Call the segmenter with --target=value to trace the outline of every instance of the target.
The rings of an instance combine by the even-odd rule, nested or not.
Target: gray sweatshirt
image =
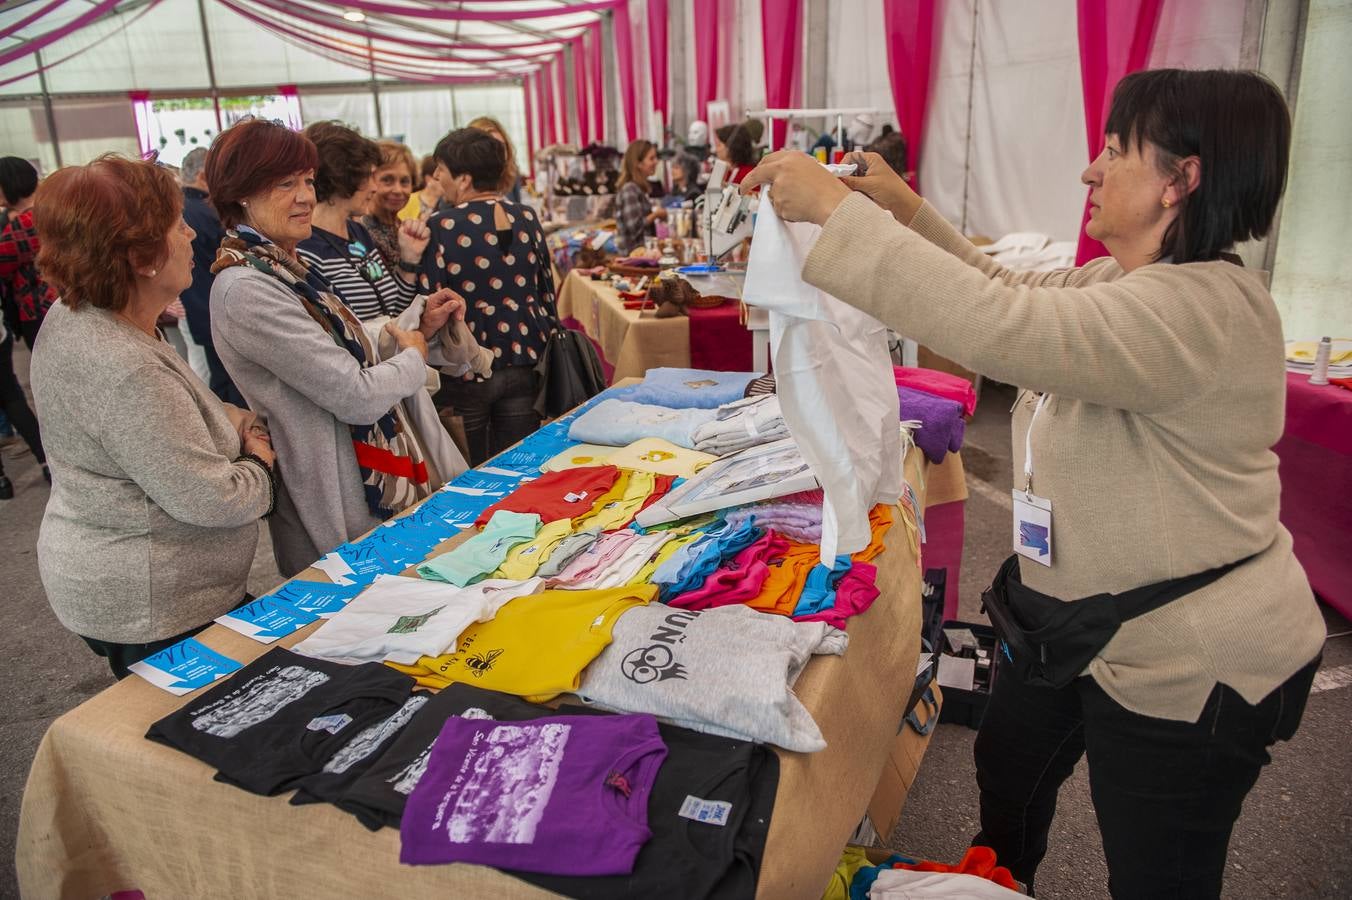
[[[64,626],[83,636],[118,643],[144,643],[171,637],[205,624],[242,600],[258,537],[257,520],[272,502],[269,478],[261,463],[239,459],[239,436],[218,399],[166,342],[153,338],[111,313],[87,305],[76,311],[59,302],[49,311],[32,358],[31,381],[54,482],[37,544],[41,577],[51,606]]]
[[[441,424],[426,389],[427,368],[419,352],[408,348],[365,370],[312,319],[291,289],[270,276],[246,266],[234,266],[217,274],[211,293],[212,330],[216,351],[252,410],[267,420],[275,451],[280,484],[277,511],[269,525],[279,570],[288,577],[311,565],[317,558],[379,524],[368,508],[349,426],[372,424],[403,399],[423,437],[436,485],[467,468]]]

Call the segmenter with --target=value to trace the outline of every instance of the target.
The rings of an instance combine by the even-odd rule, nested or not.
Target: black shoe
[[[0,500],[5,500],[12,499],[14,495],[13,485],[9,478],[0,474]]]

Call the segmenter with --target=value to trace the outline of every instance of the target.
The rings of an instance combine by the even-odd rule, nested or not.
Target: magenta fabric
[[[823,622],[845,631],[850,617],[865,612],[881,594],[877,584],[877,568],[870,563],[854,562],[836,586],[834,603],[830,608],[814,613],[792,616],[796,622]]]
[[[711,308],[688,308],[691,368],[717,371],[750,372],[753,366],[753,343],[751,333],[741,321],[738,301],[729,299],[720,306]]]
[[[599,26],[595,26],[592,30],[589,52],[590,78],[593,94],[590,106],[593,119],[593,133],[598,141],[604,141],[606,134],[605,114],[606,110],[606,98],[603,56],[603,47],[602,34]]]
[[[694,35],[696,70],[696,119],[707,121],[707,104],[717,98],[719,83],[719,33],[721,21],[719,0],[692,0],[692,24]]]
[[[769,575],[768,560],[782,557],[789,548],[788,540],[772,531],[767,531],[763,536],[724,562],[696,589],[675,596],[668,601],[669,606],[683,609],[700,610],[746,602],[758,597]]]
[[[966,415],[971,416],[975,411],[977,404],[977,395],[972,383],[960,376],[925,368],[894,366],[894,382],[899,387],[907,387],[961,402]]]
[[[928,507],[924,512],[926,541],[922,546],[922,568],[926,570],[936,568],[947,569],[944,613],[944,620],[958,620],[959,590],[965,527],[965,501],[959,500]]]
[[[0,30],[0,38],[6,38],[22,30],[27,26],[63,5],[68,0],[53,0],[49,3],[37,9],[33,12]]]
[[[0,53],[0,67],[21,57],[30,56],[48,45],[81,29],[99,19],[114,8],[120,0],[101,0],[96,5],[92,6],[84,13],[32,39],[22,42],[16,46]]]
[[[537,85],[539,92],[541,116],[542,120],[542,141],[545,146],[550,146],[560,142],[554,112],[553,90],[554,92],[553,61],[545,63],[539,71]]]
[[[670,125],[670,99],[668,57],[668,27],[669,17],[668,0],[648,0],[646,17],[650,74],[653,106],[661,115],[665,127]]]
[[[51,69],[83,54],[123,31],[157,8],[163,0],[152,0],[147,5],[142,7],[133,14],[119,16],[119,23],[98,38],[66,55],[57,59],[44,58],[42,65],[9,76],[0,81],[1,87],[23,80]]]
[[[555,113],[558,121],[558,132],[560,141],[567,143],[575,140],[565,98],[567,89],[564,61],[561,55],[554,59],[552,63],[553,85],[553,101]]]
[[[586,33],[570,41],[572,50],[573,82],[578,125],[578,141],[581,148],[592,142],[592,121],[589,108],[587,68]]]
[[[523,95],[526,125],[526,146],[528,162],[528,175],[533,177],[534,171],[534,157],[537,146],[536,139],[537,131],[535,119],[535,88],[536,73],[529,73],[524,77],[523,88]]]
[[[636,80],[633,43],[634,37],[631,17],[626,3],[620,3],[613,10],[613,29],[624,126],[624,140],[626,144],[636,139],[639,133]]]
[[[802,41],[802,0],[761,0],[763,52],[763,64],[768,109],[796,108],[800,103],[801,95]],[[777,119],[772,122],[772,148],[784,147],[787,125],[787,121]]]
[[[1091,161],[1099,155],[1104,139],[1103,129],[1115,87],[1122,76],[1146,67],[1151,50],[1163,0],[1077,0],[1077,15],[1082,83],[1089,157]],[[1090,219],[1087,196],[1080,233],[1076,261],[1078,265],[1108,254],[1104,245],[1084,234],[1084,224]]]
[[[907,168],[916,174],[909,181],[912,188],[919,191],[919,155],[922,144],[933,71],[933,49],[937,42],[935,35],[935,0],[883,0],[884,22],[889,77],[899,129],[907,142]]]
[[[624,4],[627,0],[592,0],[574,3],[565,7],[552,6],[543,8],[493,10],[477,9],[468,10],[459,8],[461,4],[438,4],[433,9],[416,3],[402,4],[383,3],[372,0],[345,0],[331,4],[338,10],[356,9],[369,13],[431,19],[467,21],[505,21],[576,14],[582,12],[601,12]]]
[[[1352,504],[1346,499],[1352,495],[1352,392],[1331,386],[1310,385],[1306,376],[1287,373],[1286,424],[1283,437],[1273,449],[1278,456],[1281,485],[1281,521],[1293,536],[1294,550],[1316,594],[1345,617],[1352,618],[1352,526]]]

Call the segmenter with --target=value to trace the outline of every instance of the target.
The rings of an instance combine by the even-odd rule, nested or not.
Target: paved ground
[[[1352,895],[1352,780],[1352,625],[1329,612],[1330,638],[1325,653],[1328,689],[1312,697],[1304,724],[1295,740],[1274,750],[1274,761],[1250,797],[1232,843],[1227,898],[1344,898]],[[0,506],[0,556],[5,588],[0,600],[0,678],[5,702],[0,707],[0,847],[0,898],[16,897],[12,855],[25,776],[42,735],[53,719],[112,683],[105,665],[59,625],[46,602],[38,575],[34,545],[48,491],[31,456],[19,444],[0,449],[18,495]],[[987,389],[964,451],[971,491],[961,585],[963,619],[972,620],[983,583],[1008,552],[1009,410],[1012,392]],[[941,724],[936,733],[898,829],[888,844],[929,858],[957,860],[976,827],[976,794],[971,757],[973,731]],[[1106,876],[1083,766],[1062,792],[1050,854],[1039,876],[1039,895],[1046,899],[1104,897]],[[278,580],[265,534],[250,581],[250,590],[259,594]],[[28,356],[17,350],[16,362],[24,375]]]

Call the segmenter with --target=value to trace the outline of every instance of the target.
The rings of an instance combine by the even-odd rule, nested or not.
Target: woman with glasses
[[[319,161],[315,176],[316,205],[312,217],[312,235],[298,244],[298,255],[308,266],[319,271],[361,321],[395,317],[405,310],[418,292],[415,282],[417,264],[429,240],[425,223],[415,220],[401,224],[398,234],[400,262],[392,273],[370,232],[357,218],[365,212],[375,192],[373,174],[382,161],[379,145],[337,122],[313,122],[304,132],[318,150]]]

